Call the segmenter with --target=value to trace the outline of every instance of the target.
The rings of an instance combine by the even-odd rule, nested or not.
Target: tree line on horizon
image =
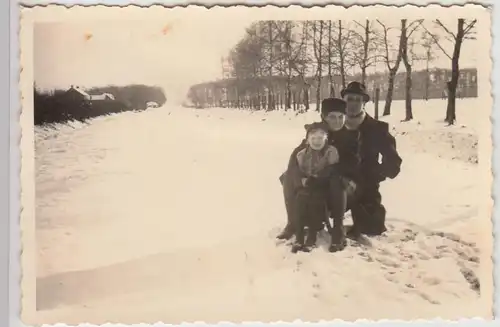
[[[379,64],[384,66],[386,80],[373,87],[384,87],[385,101],[382,115],[390,115],[396,77],[401,66],[405,69],[405,121],[413,120],[412,101],[413,67],[418,61],[425,64],[425,83],[428,95],[431,75],[430,66],[440,52],[450,60],[450,74],[444,82],[446,91],[447,105],[445,120],[448,124],[454,124],[456,119],[455,107],[460,75],[459,59],[462,46],[465,41],[475,39],[475,25],[477,21],[458,18],[455,26],[447,26],[439,19],[431,21],[400,19],[398,26],[390,26],[382,20],[346,21],[341,20],[319,21],[256,21],[247,28],[244,36],[234,47],[223,62],[224,79],[212,83],[217,86],[217,96],[227,98],[238,107],[274,110],[280,102],[287,109],[302,107],[309,109],[310,98],[314,97],[317,111],[322,97],[336,95],[349,81],[353,76],[351,72],[357,71],[357,80],[363,83],[367,81],[369,69]],[[199,101],[200,95],[194,85],[187,96],[194,102]],[[449,44],[453,51],[446,51],[445,42]],[[309,94],[312,89],[315,94]]]
[[[106,100],[93,101],[69,94],[68,90],[55,89],[48,91],[41,91],[35,84],[33,89],[34,95],[34,124],[38,125],[67,122],[72,120],[83,121],[94,117],[127,111],[138,111],[147,109],[147,102],[155,102],[160,106],[164,104],[167,100],[163,89],[159,87],[139,84],[134,84],[136,85],[95,87],[83,90],[85,93],[94,95],[111,94],[114,99]]]

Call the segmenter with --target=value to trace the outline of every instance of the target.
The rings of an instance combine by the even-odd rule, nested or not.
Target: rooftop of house
[[[104,100],[108,99],[115,100],[115,96],[109,93],[102,93],[104,94],[90,95],[90,100]]]
[[[115,99],[114,95],[109,93],[97,94],[92,94],[92,95],[88,93],[81,88],[80,87],[71,85],[71,87],[67,90],[77,92],[82,95],[85,99],[90,100],[98,101],[99,100],[107,100],[107,99],[111,100],[115,100]]]
[[[73,86],[73,84],[68,91],[73,90],[79,93],[85,97],[86,98],[90,98],[90,95],[82,89],[77,86]]]

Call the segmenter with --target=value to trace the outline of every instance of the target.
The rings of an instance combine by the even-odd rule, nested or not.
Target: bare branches
[[[460,49],[455,44],[475,37],[476,20],[459,19],[455,28],[444,19],[424,23],[423,19],[401,21],[401,25],[389,25],[388,21],[376,20],[286,21],[257,21],[248,28],[244,37],[232,50],[228,59],[232,77],[239,81],[240,85],[253,88],[251,92],[261,92],[256,96],[274,97],[274,91],[278,92],[276,81],[285,81],[287,90],[285,97],[291,98],[293,92],[300,92],[293,97],[301,97],[301,101],[309,97],[309,87],[318,87],[328,77],[331,92],[331,86],[337,87],[339,76],[343,85],[354,75],[362,81],[368,78],[367,69],[382,62],[389,74],[389,83],[393,82],[400,66],[404,63],[408,73],[416,61],[426,62],[427,72],[431,61],[442,54],[450,59],[458,55],[454,52]],[[392,91],[388,84],[387,92]]]
[[[451,60],[452,56],[447,52],[441,44],[440,41],[440,39],[435,33],[431,33],[426,27],[422,25],[424,29],[427,33],[433,40],[434,44],[441,50],[441,52]]]
[[[379,20],[377,18],[377,22],[382,28],[382,40],[384,48],[385,54],[383,57],[387,65],[388,62],[389,64],[389,45],[388,36],[389,28]]]
[[[352,60],[354,64],[358,66],[361,71],[361,81],[365,83],[366,75],[366,70],[380,60],[384,60],[385,56],[379,52],[383,49],[383,42],[381,42],[381,38],[377,35],[373,22],[367,19],[363,24],[357,21],[353,21],[357,29],[353,28],[351,32],[353,35],[353,43]]]
[[[457,33],[453,33],[441,20],[437,19],[433,21],[436,27],[440,30],[444,32],[444,39],[448,41],[452,44],[456,44],[458,42],[463,42],[463,40],[471,40],[475,39],[475,33],[474,28],[477,21],[476,19],[466,23],[464,19],[458,19],[458,25],[463,27],[457,27]],[[451,60],[454,56],[447,51],[442,43],[442,39],[438,37],[437,33],[429,31],[429,29],[422,25],[427,34],[433,39],[434,43],[441,51],[441,52]]]
[[[476,32],[474,29],[477,20],[475,19],[473,20],[465,26],[464,31],[464,39],[471,40],[475,40],[476,38],[475,36]]]
[[[451,77],[447,84],[448,96],[448,102],[445,121],[450,124],[454,124],[456,118],[455,111],[455,101],[460,70],[459,65],[460,54],[462,45],[465,40],[475,39],[474,28],[477,20],[475,19],[467,23],[464,18],[458,18],[457,23],[457,28],[456,33],[452,32],[442,21],[438,20],[433,21],[440,31],[444,31],[447,40],[452,42],[453,48],[452,56],[447,52],[435,33],[431,33],[427,28],[426,31],[432,38],[437,47],[451,60],[451,68],[452,72]]]
[[[424,20],[423,19],[419,19],[419,20],[412,21],[407,27],[407,37],[410,38],[413,33],[422,25]]]
[[[476,19],[475,19],[470,22],[470,23],[466,25],[464,29],[464,33],[465,35],[469,34],[474,27],[477,21]]]
[[[449,30],[441,21],[442,20],[436,19],[435,22],[440,28],[446,32],[446,33],[451,39],[456,40],[456,35]]]
[[[393,49],[393,47],[389,40],[389,31],[395,28],[389,27],[377,19],[377,23],[381,26],[382,30],[382,35],[381,40],[382,38],[383,49],[384,53],[383,58],[389,71],[398,70],[401,59],[402,39],[403,38],[399,37],[399,45],[397,49]],[[391,50],[392,51],[396,52],[396,58],[391,60],[390,54]],[[393,64],[391,67],[391,62]]]

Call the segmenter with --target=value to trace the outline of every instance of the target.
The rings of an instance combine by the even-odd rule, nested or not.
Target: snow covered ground
[[[95,119],[89,124],[58,125],[55,129],[36,128],[36,174],[37,321],[41,323],[120,323],[251,321],[393,319],[491,317],[491,263],[487,257],[491,246],[490,216],[484,206],[489,193],[478,157],[478,137],[490,108],[477,108],[477,100],[458,100],[458,126],[445,127],[442,121],[446,103],[440,100],[426,102],[414,101],[414,122],[400,123],[404,115],[403,102],[394,102],[390,122],[404,161],[401,176],[382,185],[383,198],[388,210],[388,233],[371,239],[371,245],[351,244],[344,252],[332,254],[327,251],[327,236],[323,235],[318,248],[311,253],[291,254],[286,244],[277,244],[274,237],[285,224],[285,212],[278,176],[285,168],[290,151],[304,136],[303,124],[318,119],[315,112],[297,116],[290,112],[253,112],[224,109],[195,110],[168,106],[138,113],[127,113]],[[481,295],[477,290],[481,279]]]

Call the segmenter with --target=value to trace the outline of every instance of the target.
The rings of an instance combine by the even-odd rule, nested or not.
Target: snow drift
[[[459,101],[458,126],[445,128],[442,122],[445,101],[414,102],[415,121],[402,124],[403,103],[395,102],[390,122],[404,160],[401,176],[382,185],[383,201],[388,210],[388,233],[361,244],[351,242],[345,251],[333,254],[327,251],[328,235],[321,235],[318,248],[310,253],[292,254],[287,246],[274,240],[285,221],[285,211],[278,177],[285,167],[291,150],[303,137],[303,124],[318,119],[315,111],[298,116],[291,112],[253,112],[224,109],[198,110],[178,107],[163,107],[139,113],[126,113],[95,120],[88,125],[60,126],[55,130],[36,129],[37,309],[37,321],[45,323],[63,322],[67,324],[118,322],[122,323],[250,321],[393,319],[491,317],[491,287],[489,259],[483,255],[489,252],[490,240],[489,217],[481,215],[479,196],[485,186],[480,183],[478,157],[478,130],[482,127],[467,110],[474,100]]]

